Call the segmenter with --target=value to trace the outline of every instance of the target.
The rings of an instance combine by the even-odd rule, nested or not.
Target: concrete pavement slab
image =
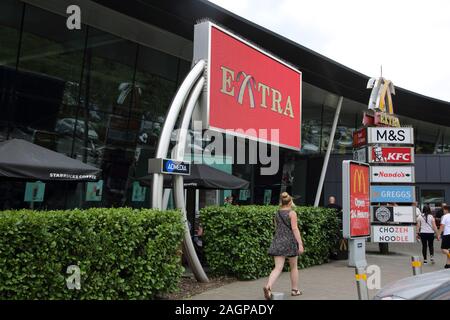
[[[279,292],[284,292],[286,300],[354,300],[358,299],[356,288],[354,268],[348,267],[346,260],[340,260],[300,270],[300,285],[303,295],[295,297],[290,296],[290,280],[288,272],[282,273],[272,291]],[[381,273],[381,287],[400,279],[412,276],[411,255],[421,256],[421,243],[409,244],[389,244],[390,255],[382,255],[378,253],[378,244],[366,243],[368,265],[376,265],[380,267]],[[191,297],[192,300],[264,300],[262,289],[267,281],[267,276],[253,281],[239,281],[216,288]],[[435,256],[436,264],[423,265],[423,273],[443,269],[445,262],[444,258],[440,251],[440,242],[435,242]],[[378,290],[369,290],[369,296],[373,297]]]

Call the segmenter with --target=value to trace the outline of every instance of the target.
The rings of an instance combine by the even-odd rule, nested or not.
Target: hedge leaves
[[[0,300],[7,299],[150,299],[157,294],[170,292],[176,289],[183,271],[180,254],[183,229],[180,213],[175,211],[138,210],[127,208],[94,208],[86,210],[48,211],[41,212],[26,210],[0,212]],[[78,266],[80,270],[81,290],[69,290],[66,285],[67,269],[70,265]]]
[[[218,275],[231,275],[243,280],[252,279],[268,276],[273,266],[273,258],[266,254],[271,243],[275,228],[274,223],[274,216],[279,208],[274,206],[224,206],[222,207],[209,207],[202,209],[200,214],[204,230],[204,245],[205,255],[211,272]],[[338,218],[334,210],[310,207],[297,207],[298,222],[306,252],[299,258],[299,266],[303,268],[327,262],[331,248],[335,245],[339,225]]]

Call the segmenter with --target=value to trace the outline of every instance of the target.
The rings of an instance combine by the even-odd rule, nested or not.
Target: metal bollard
[[[420,256],[412,256],[411,259],[411,263],[413,274],[414,276],[422,274],[422,263],[419,257]]]
[[[272,299],[270,300],[284,300],[285,298],[285,294],[281,292],[272,292]]]
[[[361,267],[356,267],[355,269],[355,273],[356,283],[358,294],[358,299],[361,300],[369,300],[369,297],[367,283],[367,275],[365,271],[365,268]]]

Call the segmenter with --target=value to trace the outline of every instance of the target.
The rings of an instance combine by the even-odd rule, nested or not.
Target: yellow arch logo
[[[368,193],[368,184],[366,180],[366,176],[364,174],[363,170],[357,169],[354,171],[353,180],[353,193],[359,192],[360,193]]]
[[[372,88],[372,91],[369,102],[369,108],[375,111],[379,111],[393,115],[394,113],[392,99],[392,95],[395,94],[395,88],[392,82],[389,80],[388,80],[381,77],[377,78],[371,78],[367,84],[367,88]]]

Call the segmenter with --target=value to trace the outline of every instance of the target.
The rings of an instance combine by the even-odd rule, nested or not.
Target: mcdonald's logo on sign
[[[368,195],[368,183],[367,178],[363,171],[364,170],[363,166],[362,168],[356,169],[353,174],[353,193],[361,193],[365,194],[366,192]]]
[[[343,161],[343,232],[344,238],[366,237],[370,235],[370,177],[370,168],[368,164],[348,160]]]
[[[367,88],[372,88],[372,92],[370,97],[369,104],[368,108],[375,111],[379,111],[393,115],[394,113],[393,109],[392,96],[390,95],[395,94],[395,87],[391,81],[381,77],[379,78],[371,78],[368,83]],[[387,103],[388,110],[386,110],[386,99]]]
[[[394,127],[400,127],[400,122],[398,118],[394,115],[394,111],[392,99],[392,95],[395,94],[395,88],[393,84],[390,80],[385,79],[382,77],[377,78],[371,78],[367,84],[367,88],[372,88],[372,92],[370,98],[368,108],[375,112],[374,121],[374,125],[380,125]]]

